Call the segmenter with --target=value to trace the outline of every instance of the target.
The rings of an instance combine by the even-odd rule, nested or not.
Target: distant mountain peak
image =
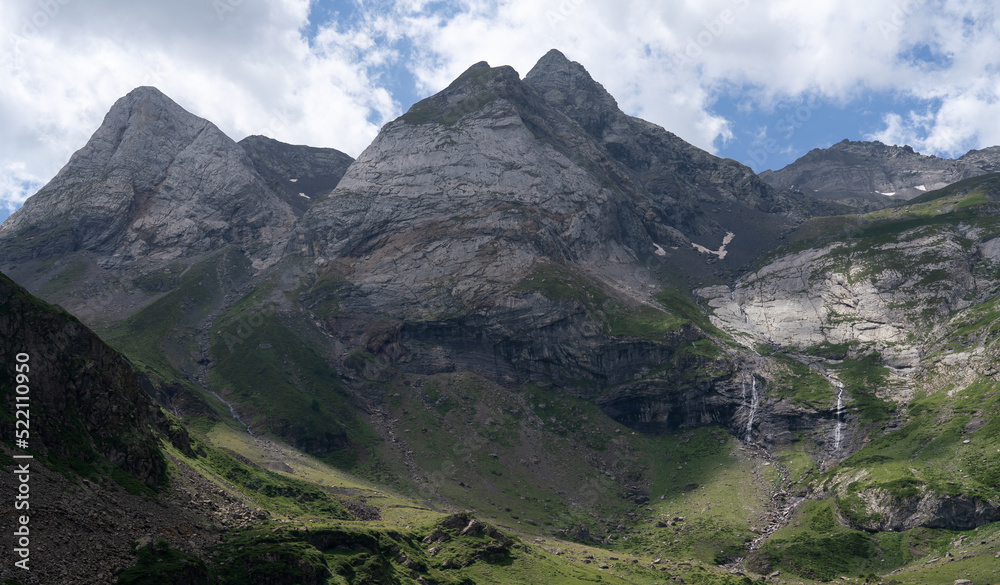
[[[825,150],[830,150],[852,152],[882,156],[914,155],[921,156],[926,156],[915,151],[912,146],[906,145],[888,145],[880,141],[852,141],[846,138],[841,141],[833,145],[828,149],[813,149],[817,152],[822,152]]]
[[[0,264],[32,262],[80,251],[94,254],[96,262],[106,269],[138,261],[154,265],[171,259],[194,257],[233,244],[257,243],[256,258],[275,257],[276,252],[262,249],[258,243],[287,232],[295,218],[292,209],[265,185],[246,152],[212,123],[189,112],[153,86],[138,87],[115,102],[101,124],[84,147],[77,151],[63,169],[0,227]]]
[[[980,152],[974,151],[957,160],[947,159],[921,154],[908,145],[887,145],[879,141],[853,141],[845,139],[824,149],[814,149],[781,170],[762,172],[760,177],[775,187],[796,190],[820,197],[845,201],[861,209],[877,208],[891,205],[893,201],[910,199],[928,191],[940,188],[960,180],[995,171],[1000,153],[988,149]]]

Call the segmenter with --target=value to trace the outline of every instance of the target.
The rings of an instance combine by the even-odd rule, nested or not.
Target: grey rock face
[[[522,81],[510,67],[473,66],[444,91],[413,106],[408,113],[388,125],[350,168],[330,197],[314,205],[301,219],[288,252],[309,254],[345,267],[350,279],[382,306],[403,307],[414,314],[433,315],[434,307],[491,305],[487,299],[522,278],[541,261],[572,263],[616,283],[628,271],[632,290],[649,287],[643,271],[621,268],[640,262],[696,277],[730,272],[774,245],[803,213],[808,198],[778,192],[758,179],[749,168],[702,152],[659,127],[621,113],[612,97],[579,66],[553,50]]]
[[[972,150],[956,160],[978,168],[987,173],[993,173],[1000,172],[1000,146],[994,146],[976,150]]]
[[[758,179],[751,169],[733,160],[721,159],[691,145],[659,126],[625,114],[614,99],[579,63],[570,61],[558,51],[552,50],[544,56],[525,77],[525,82],[537,90],[551,105],[571,118],[593,137],[645,187],[655,199],[671,209],[679,205],[685,210],[673,216],[676,227],[692,228],[691,224],[703,224],[712,220],[693,208],[695,203],[716,201],[743,202],[747,207],[772,212],[786,211],[781,206],[779,193]]]
[[[632,262],[655,249],[630,202],[633,185],[610,176],[618,170],[591,139],[537,96],[509,67],[492,68],[482,65],[473,67],[442,93],[419,103],[400,119],[387,125],[349,169],[334,192],[303,215],[290,249],[347,264],[350,279],[382,306],[410,315],[458,303],[475,306],[521,279],[542,259],[591,265]]]
[[[738,267],[777,242],[777,237],[797,219],[820,211],[823,205],[813,198],[779,191],[758,178],[750,168],[735,161],[714,156],[686,142],[659,126],[622,113],[613,97],[578,63],[570,61],[558,51],[552,50],[526,75],[525,82],[537,90],[549,104],[575,121],[625,169],[624,173],[648,195],[642,219],[647,230],[662,241],[675,242],[677,229],[693,240],[704,237],[721,239],[728,232],[734,232],[738,243],[732,246],[724,261]],[[691,242],[681,241],[681,245],[690,248]]]
[[[838,200],[863,208],[876,208],[890,205],[893,201],[910,199],[928,191],[938,189],[960,180],[992,172],[997,168],[998,155],[994,148],[971,152],[956,160],[921,155],[908,146],[890,146],[877,142],[854,142],[845,140],[826,149],[814,149],[791,164],[777,171],[765,171],[759,175],[765,181],[778,188],[796,190],[820,197]]]
[[[270,189],[280,196],[299,216],[318,199],[326,195],[335,188],[353,160],[350,156],[333,148],[320,148],[288,144],[263,136],[256,135],[246,137],[238,143],[250,158],[255,168]]]
[[[981,239],[977,231],[957,226],[947,231],[917,228],[902,234],[902,238],[857,252],[854,242],[839,243],[786,255],[737,281],[733,287],[721,286],[696,291],[708,300],[718,324],[756,343],[798,347],[859,342],[881,350],[899,367],[915,367],[920,360],[919,340],[911,335],[952,312],[986,300],[997,291],[997,238]]]
[[[268,244],[282,240],[295,218],[290,207],[266,187],[244,151],[212,124],[189,113],[154,88],[142,86],[118,101],[90,140],[53,179],[0,226],[3,265],[48,259],[77,251],[94,251],[103,267],[122,266],[138,261],[161,262],[197,255],[234,244],[251,249],[250,254],[261,266],[273,261],[277,252]]]
[[[883,489],[867,489],[858,494],[864,506],[865,514],[863,521],[844,522],[859,529],[874,531],[888,531],[899,532],[919,527],[952,530],[972,530],[980,526],[1000,520],[1000,508],[994,503],[968,495],[943,495],[924,489],[917,495],[906,497],[895,496]]]
[[[129,362],[73,317],[34,298],[4,275],[0,274],[0,304],[7,309],[0,314],[0,349],[9,361],[12,373],[15,354],[28,354],[26,376],[28,380],[31,418],[47,422],[31,426],[30,443],[32,450],[55,461],[81,461],[93,463],[98,455],[119,466],[138,480],[151,485],[161,480],[168,467],[159,449],[155,429],[164,430],[167,425],[163,415],[147,393],[151,389],[148,381],[136,375]],[[17,409],[13,384],[5,384],[0,389],[4,412],[14,413]],[[13,424],[1,431],[4,439],[13,442],[15,429]]]

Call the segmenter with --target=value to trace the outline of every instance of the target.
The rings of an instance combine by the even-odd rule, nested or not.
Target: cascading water
[[[210,393],[218,399],[224,404],[228,407],[234,420],[235,420],[245,427],[246,432],[253,437],[254,435],[249,425],[242,420],[232,404],[224,399],[213,391],[209,390]]]
[[[750,411],[748,416],[745,437],[745,442],[752,442],[752,434],[754,418],[759,404],[759,396],[756,387],[756,377],[751,375],[751,381],[752,379],[750,402],[749,407]],[[743,386],[743,400],[746,401],[746,386],[744,381]]]
[[[835,431],[834,436],[834,450],[839,452],[842,436],[842,429],[841,414],[843,406],[843,396],[844,388],[843,384],[838,382],[837,386],[839,390],[837,398]]]

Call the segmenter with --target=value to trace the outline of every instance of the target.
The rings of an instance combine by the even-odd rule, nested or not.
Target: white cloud
[[[971,149],[1000,144],[1000,125],[991,122],[1000,119],[1000,94],[995,87],[982,87],[985,83],[973,87],[960,89],[955,94],[942,96],[940,105],[936,110],[923,112],[911,111],[904,116],[896,113],[887,114],[883,117],[884,127],[868,137],[889,144],[910,144],[919,151],[952,157],[961,155]]]

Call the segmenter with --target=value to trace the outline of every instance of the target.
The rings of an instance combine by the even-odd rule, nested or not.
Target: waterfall
[[[749,406],[750,410],[748,417],[746,429],[745,440],[747,443],[752,442],[752,432],[754,419],[759,402],[759,396],[756,387],[756,377],[752,375],[751,394],[751,398]],[[746,401],[746,386],[744,381],[743,386],[743,400]]]
[[[834,436],[834,444],[835,442],[834,450],[839,452],[842,436],[842,430],[841,413],[843,406],[843,395],[844,387],[843,383],[837,382],[839,390],[837,398],[835,431]]]
[[[249,425],[242,420],[232,404],[217,394],[216,392],[209,390],[209,394],[210,393],[228,407],[233,418],[235,420],[245,427],[246,432],[253,437],[254,435]]]

